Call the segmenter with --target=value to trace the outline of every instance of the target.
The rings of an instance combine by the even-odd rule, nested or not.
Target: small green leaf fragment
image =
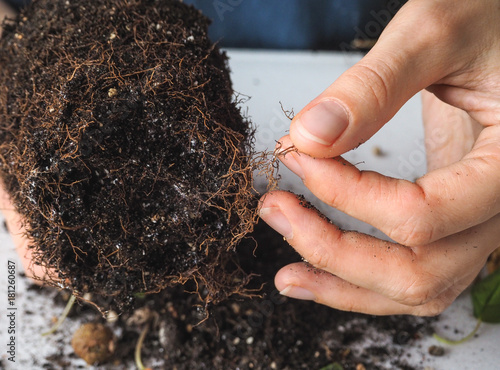
[[[452,345],[458,345],[466,342],[473,338],[475,334],[476,334],[480,327],[482,322],[481,319],[478,319],[475,328],[469,334],[462,338],[457,340],[450,339],[439,335],[436,333],[433,334],[433,337],[440,342],[445,344]]]
[[[320,369],[321,370],[344,370],[343,366],[340,363],[336,362],[331,364],[330,364]]]
[[[474,311],[474,316],[484,322],[493,323],[500,323],[500,269],[499,269],[474,285],[471,292]]]

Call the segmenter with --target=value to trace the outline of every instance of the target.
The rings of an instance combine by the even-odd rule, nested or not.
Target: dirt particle
[[[107,326],[96,323],[88,323],[82,325],[74,334],[71,343],[72,346],[76,355],[83,359],[90,365],[92,365],[106,362],[114,353],[114,337],[112,331]]]
[[[238,315],[240,313],[240,309],[241,309],[239,304],[235,303],[232,303],[231,306],[231,308],[234,314]]]
[[[106,321],[109,323],[114,323],[118,321],[119,315],[113,310],[111,310],[106,313]]]
[[[433,345],[428,348],[428,353],[433,356],[439,357],[444,356],[445,352],[445,349],[441,346]]]
[[[380,147],[379,146],[376,146],[372,147],[372,152],[374,156],[378,157],[382,157],[386,156],[386,152]]]
[[[111,98],[116,96],[117,94],[118,96],[118,90],[115,88],[110,88],[108,91],[108,97],[110,97]]]

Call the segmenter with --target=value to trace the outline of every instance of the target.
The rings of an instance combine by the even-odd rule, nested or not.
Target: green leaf
[[[474,311],[474,316],[482,321],[490,323],[500,323],[500,269],[499,269],[484,279],[473,286],[471,292]]]
[[[331,364],[330,364],[320,369],[321,370],[343,370],[343,366],[340,363],[336,362]]]

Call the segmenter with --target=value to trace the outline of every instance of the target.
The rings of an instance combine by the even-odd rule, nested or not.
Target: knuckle
[[[325,199],[325,203],[330,206],[333,207],[338,208],[343,207],[344,204],[342,196],[340,194],[333,190],[334,191],[329,191],[323,198]]]
[[[426,220],[422,217],[415,216],[417,217],[412,217],[406,220],[398,227],[392,230],[389,235],[392,239],[401,244],[407,246],[419,246],[428,244],[434,240],[435,233],[435,225],[430,221]]]
[[[445,2],[439,1],[434,1],[426,4],[413,14],[413,21],[419,23],[419,29],[423,30],[417,40],[419,40],[431,46],[437,43],[444,45],[448,44],[462,35],[463,30],[466,25],[471,23],[467,14],[462,11],[457,11],[451,12],[445,8],[450,5]],[[425,14],[424,18],[421,14]]]
[[[409,284],[405,284],[395,298],[402,304],[418,308],[429,305],[429,307],[433,307],[431,303],[435,298],[439,289],[439,284],[435,284],[439,281],[435,276],[425,275],[421,273],[413,273],[414,278]]]
[[[338,189],[333,188],[329,188],[327,194],[317,194],[325,200],[325,203],[332,207],[337,208],[341,210],[347,210],[352,206],[355,201],[352,197],[346,196],[346,192],[339,191]],[[362,188],[363,178],[363,172],[352,172],[346,180],[348,181],[352,192],[355,193]],[[373,192],[376,187],[374,184],[369,190]],[[323,183],[324,179],[321,178],[317,180]]]
[[[422,20],[423,22],[422,29],[427,31],[424,34],[424,40],[430,43],[438,41],[449,42],[450,39],[454,39],[456,36],[456,31],[458,27],[456,20],[452,17],[443,17],[442,15],[443,13],[438,9],[437,9],[428,13],[428,17]]]
[[[428,200],[428,196],[421,185],[405,182],[401,182],[397,188],[394,196],[398,205],[402,205],[391,216],[387,218],[388,225],[384,228],[390,238],[399,243],[406,246],[416,246],[425,245],[433,241],[436,235],[436,228],[438,225],[435,221],[438,216],[433,210],[432,203]]]
[[[436,300],[428,303],[420,307],[418,307],[415,313],[418,316],[429,316],[427,317],[437,316],[444,312],[448,305],[450,305],[445,302],[440,300]]]
[[[362,87],[361,91],[369,91],[370,95],[373,99],[369,100],[373,105],[371,109],[375,110],[377,116],[387,104],[388,100],[389,100],[390,82],[394,75],[392,67],[384,61],[377,59],[376,68],[370,64],[361,62],[360,61],[356,67],[356,71],[352,75],[353,79],[357,80]]]
[[[325,252],[324,248],[316,247],[308,257],[307,255],[307,262],[313,266],[319,269],[324,270],[331,267],[331,263],[332,263],[330,254]]]
[[[407,290],[407,291],[403,293],[405,295],[401,298],[400,302],[408,306],[416,307],[421,306],[425,304],[429,301],[429,291],[421,287],[416,288],[412,287]]]

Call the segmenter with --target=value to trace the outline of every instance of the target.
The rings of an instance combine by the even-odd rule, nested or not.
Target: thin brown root
[[[296,116],[295,115],[293,108],[290,110],[285,110],[281,101],[279,102],[282,110],[285,115],[289,120],[294,120],[292,119]]]

